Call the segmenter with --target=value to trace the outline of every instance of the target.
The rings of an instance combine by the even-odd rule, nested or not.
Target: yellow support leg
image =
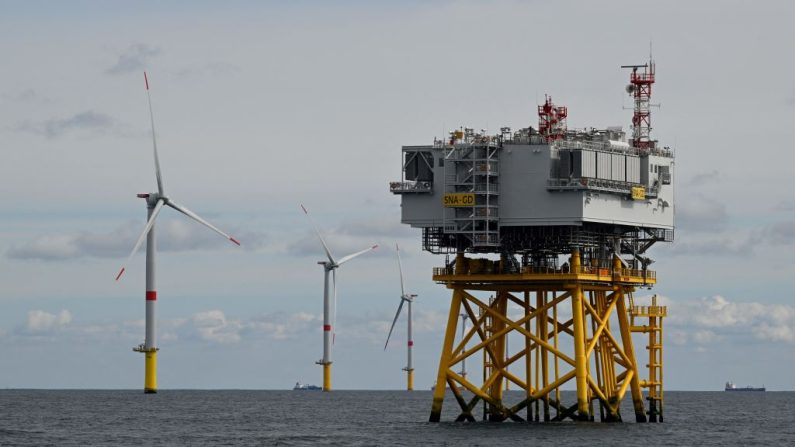
[[[577,285],[574,291],[572,299],[572,304],[575,357],[575,369],[577,396],[578,419],[583,420],[590,420],[590,408],[588,396],[588,368],[586,355],[585,336],[585,331],[583,311],[583,294],[581,285]]]
[[[454,289],[448,319],[444,341],[441,353],[437,378],[434,389],[432,408],[429,422],[439,422],[441,414],[446,387],[450,360],[452,357],[452,351],[462,298],[462,292],[458,289]]]
[[[413,391],[414,389],[414,376],[413,374],[414,370],[410,368],[407,372],[407,390],[409,391]]]
[[[157,382],[156,378],[157,362],[157,350],[145,351],[145,380],[144,393],[157,393]]]
[[[332,387],[331,383],[331,363],[323,363],[323,392],[327,392],[331,391]]]
[[[634,372],[630,382],[630,388],[633,401],[633,405],[636,418],[636,422],[647,422],[643,401],[642,394],[640,387],[639,371],[633,345],[625,301],[631,295],[625,294],[624,288],[620,288],[615,292],[621,295],[616,297],[617,301],[617,315],[625,353],[633,363],[631,365]]]

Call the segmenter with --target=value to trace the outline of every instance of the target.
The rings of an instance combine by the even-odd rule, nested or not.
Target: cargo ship
[[[725,387],[725,391],[748,391],[765,392],[767,388],[763,387],[754,387],[750,386],[742,387],[738,387],[732,382],[726,382]]]
[[[323,389],[319,386],[307,384],[303,384],[299,381],[298,383],[297,381],[293,389],[294,390],[301,390],[316,391],[321,390]]]

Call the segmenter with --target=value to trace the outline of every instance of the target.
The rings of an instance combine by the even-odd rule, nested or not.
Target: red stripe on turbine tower
[[[412,340],[410,340],[408,342],[408,346],[410,347],[414,345],[412,344],[414,344]]]
[[[324,325],[323,328],[324,331],[331,331],[331,325]]]
[[[155,291],[147,291],[146,294],[146,300],[149,301],[155,301],[157,298],[157,292]]]

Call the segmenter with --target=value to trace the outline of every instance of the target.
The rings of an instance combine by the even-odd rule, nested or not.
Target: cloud
[[[781,201],[776,204],[773,208],[774,211],[784,211],[786,212],[791,211],[795,211],[795,200],[789,199],[787,200]]]
[[[112,75],[120,75],[144,71],[152,58],[160,54],[160,49],[146,44],[136,43],[127,48],[118,58],[117,62],[112,66],[106,70],[106,73]]]
[[[669,315],[665,322],[674,328],[676,344],[684,344],[686,340],[696,344],[706,345],[731,337],[745,337],[749,335],[758,340],[773,342],[781,342],[795,344],[795,307],[787,305],[731,301],[719,295],[709,297],[703,297],[697,300],[683,301],[666,299],[665,303],[669,309]]]
[[[768,237],[766,238],[771,244],[778,245],[792,245],[795,241],[795,221],[781,221],[783,222],[774,223],[767,227],[765,232]]]
[[[720,173],[716,170],[712,170],[712,171],[701,173],[695,175],[688,181],[688,185],[693,186],[697,186],[717,182],[720,178]]]
[[[676,256],[688,255],[709,256],[744,256],[753,255],[757,248],[763,245],[781,248],[795,244],[795,221],[782,221],[759,227],[746,232],[739,232],[721,237],[714,237],[710,238],[700,237],[677,241],[669,248],[663,248],[663,250],[670,250],[670,254]]]
[[[292,313],[280,312],[266,313],[245,318],[229,317],[221,309],[211,309],[194,313],[186,317],[164,318],[157,321],[160,342],[174,343],[185,342],[225,345],[255,340],[285,341],[320,335],[323,320],[321,315],[301,311]],[[39,342],[74,342],[100,339],[128,343],[142,342],[144,334],[144,319],[76,323],[72,322],[72,315],[67,309],[55,314],[39,310],[29,311],[26,323],[18,327],[12,335],[19,341],[28,340]],[[337,340],[358,341],[382,346],[394,314],[394,308],[389,311],[373,315],[340,315],[335,332]],[[427,333],[438,333],[443,330],[446,313],[438,311],[414,310],[414,334]],[[405,337],[405,309],[393,332],[393,339]]]
[[[71,323],[72,319],[72,314],[67,310],[61,310],[57,315],[46,312],[42,310],[31,310],[28,314],[26,329],[33,333],[41,333],[50,332],[65,327]]]
[[[38,122],[32,121],[24,121],[16,127],[16,131],[30,133],[52,139],[57,138],[76,131],[94,135],[102,135],[111,133],[121,136],[130,136],[134,134],[125,131],[122,126],[112,116],[105,114],[89,110],[64,118],[56,118]]]
[[[785,99],[785,101],[784,101],[786,105],[795,107],[795,91],[792,95]]]
[[[752,236],[744,236],[736,238],[728,237],[713,239],[706,239],[691,241],[676,241],[670,248],[670,254],[674,256],[747,256],[754,253],[755,242],[756,238]]]
[[[22,103],[30,103],[34,102],[41,103],[47,103],[51,101],[47,98],[43,97],[34,89],[28,88],[17,93],[11,94],[6,94],[0,95],[4,100]]]
[[[685,197],[677,204],[676,213],[676,221],[677,227],[696,232],[711,232],[720,231],[726,228],[728,220],[728,216],[725,204],[714,199],[711,199],[701,195],[696,194]]]
[[[193,315],[190,320],[193,328],[202,340],[220,343],[233,343],[241,341],[240,332],[243,325],[239,320],[229,320],[221,310],[209,310],[211,311],[200,312]]]
[[[216,62],[199,66],[182,68],[176,72],[176,75],[183,78],[190,78],[204,76],[206,75],[216,77],[231,75],[235,74],[241,71],[240,67],[235,65],[221,62]]]
[[[52,313],[42,310],[29,310],[25,324],[14,329],[13,336],[21,339],[40,340],[54,340],[62,337],[62,335],[72,329],[71,325],[72,321],[72,313],[68,310],[62,310],[57,313]]]
[[[0,331],[9,336],[16,342],[60,342],[81,343],[87,341],[92,341],[114,339],[122,339],[126,341],[137,339],[143,335],[143,319],[133,324],[126,322],[106,322],[74,323],[72,312],[66,309],[53,313],[38,309],[29,311],[26,320],[11,332],[0,330]]]
[[[392,249],[396,240],[417,237],[416,230],[412,230],[408,225],[401,224],[399,219],[390,219],[384,218],[349,222],[345,222],[330,230],[320,229],[322,235],[335,257],[339,257],[362,250],[376,243],[380,247],[368,256],[393,256]],[[317,237],[312,230],[308,230],[301,238],[287,245],[285,249],[285,253],[296,256],[323,256],[323,250]]]
[[[21,245],[13,247],[6,252],[6,257],[11,259],[57,261],[84,257],[115,258],[127,256],[144,227],[141,222],[132,221],[108,232],[102,233],[87,231],[64,235],[43,235]],[[158,251],[183,251],[213,249],[230,245],[228,241],[211,231],[195,223],[181,219],[165,219],[161,218],[157,221]],[[244,232],[239,235],[244,248],[255,249],[264,245],[266,238],[265,233],[251,232]]]
[[[246,332],[253,334],[261,334],[276,340],[282,340],[294,338],[302,334],[312,333],[317,331],[323,321],[321,316],[311,314],[304,312],[300,312],[292,314],[276,313],[263,315],[255,317],[246,325]]]

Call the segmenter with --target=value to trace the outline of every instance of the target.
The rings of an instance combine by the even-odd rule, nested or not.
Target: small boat
[[[298,383],[297,381],[293,389],[294,390],[308,390],[313,391],[322,390],[322,387],[317,386],[315,385],[303,384],[299,381]]]
[[[767,388],[763,387],[754,387],[750,386],[742,387],[738,387],[732,382],[726,382],[725,387],[725,391],[748,391],[765,392]]]

